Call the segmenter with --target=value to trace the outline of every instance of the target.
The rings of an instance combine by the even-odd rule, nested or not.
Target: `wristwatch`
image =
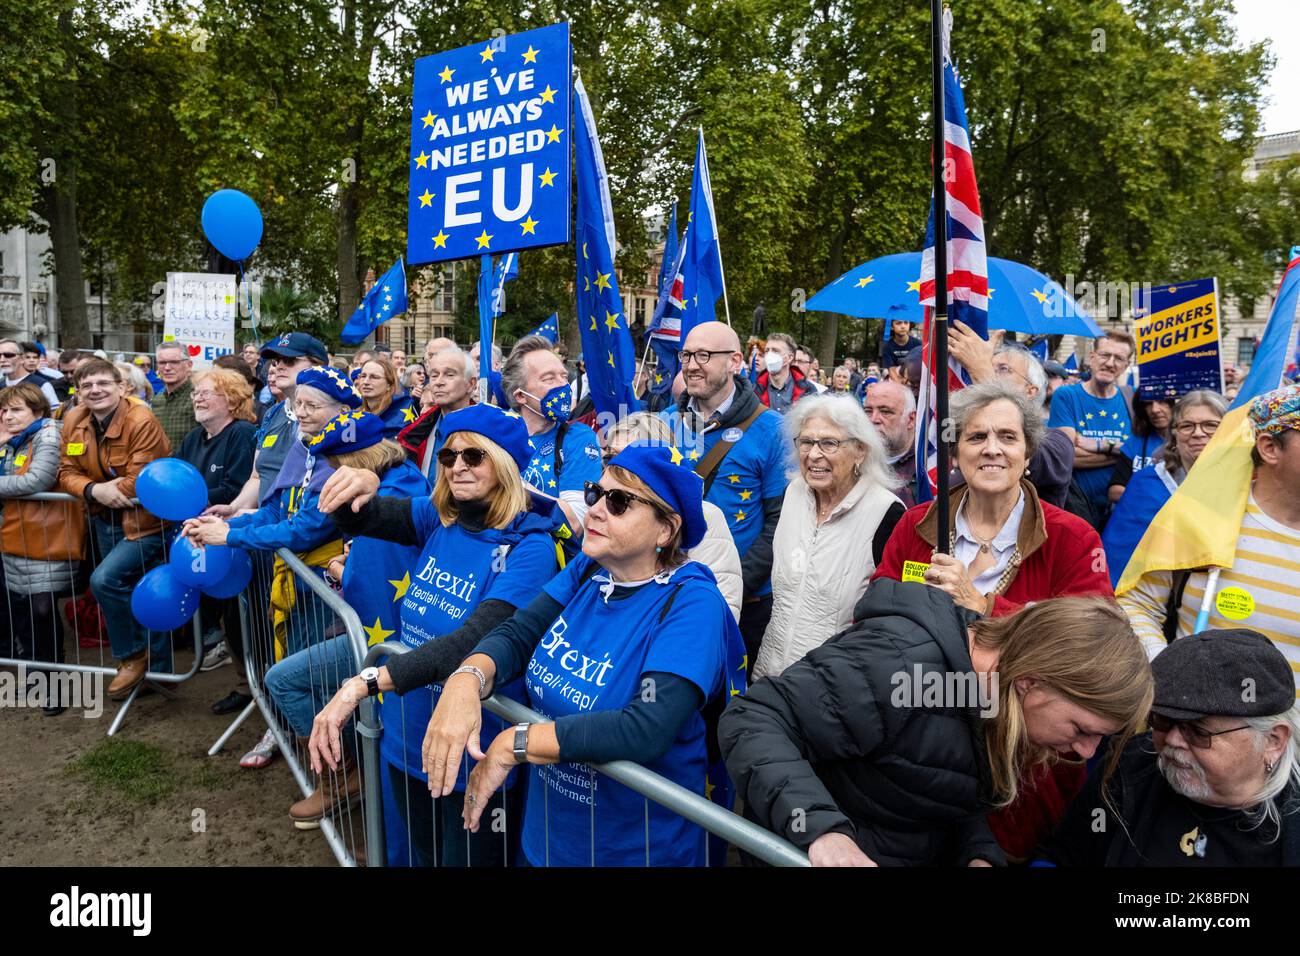
[[[526,722],[521,722],[515,726],[513,748],[513,753],[517,764],[523,764],[527,762],[527,749],[528,733],[530,724]]]
[[[360,679],[364,681],[367,687],[368,696],[373,697],[377,697],[380,692],[378,681],[379,673],[378,668],[372,666],[362,670],[359,675]]]

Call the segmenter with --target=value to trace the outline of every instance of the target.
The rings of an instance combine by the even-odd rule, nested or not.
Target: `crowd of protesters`
[[[630,759],[786,838],[819,865],[1300,865],[1300,614],[1300,384],[1259,396],[1248,409],[1253,475],[1232,567],[1148,571],[1117,599],[1115,587],[1145,533],[1215,437],[1231,398],[1205,389],[1178,396],[1144,394],[1125,385],[1136,344],[1117,330],[1091,344],[1080,376],[1014,342],[987,341],[955,322],[949,347],[971,382],[951,397],[948,527],[916,466],[920,342],[907,322],[890,323],[877,361],[822,368],[812,351],[782,332],[743,344],[728,325],[711,321],[686,336],[671,391],[637,372],[647,408],[598,429],[583,370],[539,335],[491,351],[487,404],[479,404],[479,350],[437,337],[418,355],[376,346],[342,359],[302,331],[251,344],[197,372],[186,348],[170,341],[132,362],[0,339],[0,593],[4,660],[66,662],[65,604],[97,605],[114,663],[108,697],[126,701],[156,675],[181,671],[185,642],[141,626],[130,609],[133,589],[182,535],[193,545],[247,550],[255,575],[242,597],[201,599],[201,670],[233,664],[235,688],[211,706],[219,717],[248,707],[256,677],[317,775],[318,789],[288,808],[294,826],[309,830],[363,791],[354,715],[362,699],[380,696],[382,783],[404,824],[413,865],[719,865],[725,857],[697,825],[593,772],[589,765]],[[207,510],[180,525],[160,520],[134,501],[140,471],[165,456],[191,462],[207,483]],[[323,585],[353,608],[372,642],[398,641],[408,650],[358,674],[351,645],[318,592]],[[1215,583],[1250,600],[1239,626],[1204,630],[1196,613]],[[481,706],[493,692],[529,706],[552,722],[509,726]],[[279,745],[271,730],[239,762],[253,771],[273,763]],[[296,553],[320,585],[297,580],[276,550]],[[47,694],[44,713],[57,718],[65,702]]]

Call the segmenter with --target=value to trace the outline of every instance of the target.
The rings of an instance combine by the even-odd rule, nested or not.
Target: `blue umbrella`
[[[1068,334],[1097,338],[1102,335],[1101,329],[1066,293],[1060,285],[1036,270],[1013,261],[990,257],[988,261],[990,290],[989,303],[989,327],[1033,335]],[[906,320],[919,323],[923,317],[918,291],[921,253],[903,253],[876,258],[854,268],[819,291],[806,302],[809,311],[827,311],[859,317]]]
[[[905,320],[918,323],[924,319],[918,296],[920,264],[920,253],[903,253],[879,257],[856,267],[832,282],[809,299],[806,304],[808,311],[825,311],[860,317]]]

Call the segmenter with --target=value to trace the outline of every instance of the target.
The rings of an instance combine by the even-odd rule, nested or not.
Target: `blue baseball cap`
[[[628,445],[609,462],[609,466],[618,466],[640,479],[682,519],[682,546],[688,550],[698,545],[705,535],[706,521],[702,507],[703,481],[676,447],[658,442],[639,441]]]
[[[328,359],[328,353],[324,344],[316,338],[306,333],[298,332],[289,332],[269,340],[262,345],[259,351],[262,357],[277,356],[284,358],[296,358],[304,356],[315,358],[324,364]]]
[[[307,368],[298,373],[296,385],[315,388],[328,396],[333,400],[354,409],[361,407],[363,398],[350,380],[336,369],[328,366]]]
[[[343,413],[330,421],[321,432],[307,441],[307,448],[316,456],[331,456],[364,449],[379,443],[384,438],[384,423],[379,416],[367,412],[353,411]]]
[[[476,433],[497,444],[515,461],[521,472],[527,467],[532,455],[527,428],[519,413],[505,411],[495,406],[484,404],[475,404],[446,415],[443,419],[440,430],[450,439],[454,433],[460,431]]]

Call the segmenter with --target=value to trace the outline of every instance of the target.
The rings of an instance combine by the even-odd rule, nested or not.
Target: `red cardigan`
[[[1021,482],[1026,495],[1024,516],[1019,538],[1022,562],[1016,575],[1004,592],[993,599],[990,616],[1004,616],[1020,610],[1025,604],[1063,595],[1098,594],[1113,597],[1101,541],[1095,530],[1084,520],[1052,505],[1041,502],[1029,482]],[[937,517],[930,514],[935,505],[931,502],[910,508],[899,521],[888,541],[872,580],[883,577],[901,580],[904,561],[929,563],[934,547]],[[949,521],[954,520],[965,486],[952,493]]]

